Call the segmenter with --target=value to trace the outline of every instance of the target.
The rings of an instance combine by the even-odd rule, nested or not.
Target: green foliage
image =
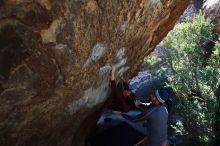
[[[199,136],[202,142],[208,144],[213,138],[213,131],[212,127],[215,119],[215,113],[217,106],[216,101],[216,97],[214,96],[214,92],[220,82],[220,44],[216,43],[211,55],[208,59],[204,59],[205,54],[207,53],[204,47],[207,43],[213,40],[212,25],[209,20],[205,20],[204,16],[200,13],[199,15],[195,16],[193,22],[188,22],[177,24],[173,30],[169,33],[162,43],[166,50],[168,62],[172,71],[168,76],[167,83],[173,87],[177,95],[176,104],[176,109],[181,116],[184,117],[184,127],[187,132],[193,136]],[[151,62],[155,61],[147,60]],[[158,67],[157,70],[161,70]]]
[[[144,62],[144,67],[147,68],[147,69],[153,71],[151,72],[152,76],[150,77],[155,78],[160,78],[167,70],[167,68],[162,66],[161,64],[162,60],[162,59],[155,56],[147,56],[149,57],[145,57]],[[158,69],[159,68],[161,69]]]
[[[152,69],[159,68],[160,63],[161,59],[156,57],[157,56],[152,56],[148,58],[146,58],[144,59],[145,65],[146,67],[147,65],[148,69]]]
[[[220,75],[219,77],[220,69],[220,43],[218,42],[217,42],[214,47],[213,52],[209,60],[208,64],[205,69],[206,80],[204,82],[212,88],[212,90],[215,90],[220,83]],[[215,83],[217,82],[218,84]],[[216,82],[213,82],[214,81]]]
[[[220,73],[219,68],[219,44],[216,44],[214,51],[211,57],[209,58],[208,65],[204,66],[204,60],[205,50],[203,46],[213,39],[212,30],[212,26],[210,22],[205,20],[204,16],[200,14],[195,17],[193,22],[189,22],[178,24],[173,31],[169,33],[165,40],[162,42],[167,50],[169,59],[172,64],[171,65],[174,71],[168,78],[169,82],[175,89],[178,95],[179,99],[178,103],[179,105],[178,109],[180,114],[185,118],[185,127],[189,133],[193,136],[200,135],[201,139],[204,142],[208,143],[208,140],[212,138],[213,133],[212,128],[214,121],[216,106],[216,99],[214,95],[214,92],[217,86]]]

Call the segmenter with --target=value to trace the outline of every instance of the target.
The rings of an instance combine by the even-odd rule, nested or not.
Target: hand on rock
[[[117,67],[113,66],[111,72],[111,80],[115,80],[115,74],[116,68]]]
[[[115,74],[116,68],[115,66],[112,66],[112,68],[111,72],[114,74]]]

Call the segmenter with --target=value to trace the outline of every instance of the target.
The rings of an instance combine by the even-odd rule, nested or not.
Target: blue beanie
[[[164,103],[169,97],[169,94],[167,90],[165,89],[158,89],[160,90],[155,90],[155,94],[157,98],[160,103]]]

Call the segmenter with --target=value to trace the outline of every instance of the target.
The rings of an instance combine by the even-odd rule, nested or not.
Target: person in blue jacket
[[[147,129],[148,127],[147,139],[148,143],[147,146],[166,146],[167,140],[167,128],[168,112],[164,104],[165,102],[169,97],[169,95],[166,89],[161,89],[159,90],[155,90],[155,92],[154,93],[150,95],[150,100],[152,104],[150,108],[138,115],[134,117],[132,117],[128,115],[118,111],[114,111],[114,113],[123,117],[131,121],[136,122],[140,121],[147,120],[148,124]]]

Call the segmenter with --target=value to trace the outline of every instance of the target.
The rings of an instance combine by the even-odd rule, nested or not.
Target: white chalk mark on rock
[[[128,24],[128,23],[129,22],[126,21],[122,22],[122,23],[120,27],[121,31],[124,32],[126,31]]]
[[[95,89],[92,87],[86,90],[83,97],[71,104],[67,107],[67,113],[72,115],[78,111],[79,109],[86,108],[90,108],[100,103],[105,101],[108,96],[110,95],[110,91],[109,84],[107,81],[106,83],[104,83],[99,87]]]
[[[92,51],[91,56],[89,57],[84,65],[84,67],[85,67],[89,66],[92,61],[96,61],[95,62],[99,60],[105,53],[107,48],[105,44],[103,43],[98,42],[93,48]]]
[[[63,49],[67,48],[67,45],[65,44],[57,44],[55,47],[55,48],[60,50]]]
[[[117,52],[116,57],[118,60],[122,60],[125,55],[125,48],[123,47],[124,48],[120,48]]]
[[[159,3],[161,1],[159,0],[150,0],[151,4],[155,5]]]
[[[102,43],[97,43],[93,48],[91,58],[93,61],[96,61],[100,59],[104,54],[106,49],[106,45]]]
[[[112,68],[109,64],[106,65],[100,68],[99,72],[99,76],[103,77],[108,76]]]

